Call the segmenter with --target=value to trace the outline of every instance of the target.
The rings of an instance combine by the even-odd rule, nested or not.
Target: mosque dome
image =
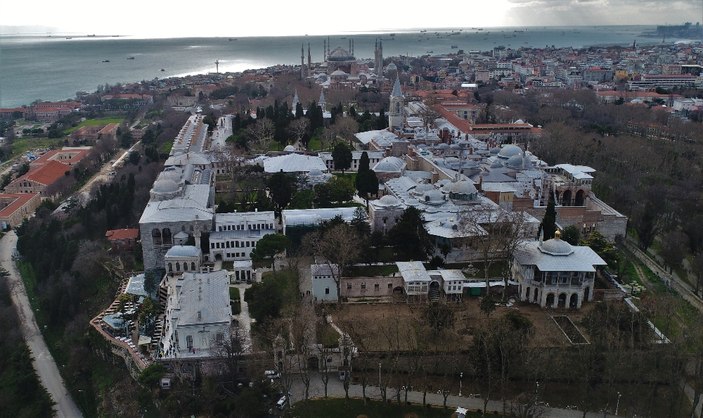
[[[502,162],[500,160],[496,159],[491,165],[490,168],[494,168],[494,169],[498,168],[502,168],[503,166]]]
[[[422,200],[424,203],[432,205],[437,205],[441,204],[445,202],[445,196],[441,191],[433,189],[434,190],[429,190],[424,193]]]
[[[345,72],[341,70],[336,70],[329,75],[332,77],[345,77],[349,75]]]
[[[509,158],[506,163],[506,166],[513,169],[518,169],[522,168],[523,164],[523,160],[522,156],[518,154],[519,155],[514,155]]]
[[[397,66],[392,62],[386,66],[386,71],[397,71]]]
[[[323,172],[315,167],[308,172],[308,176],[313,177],[322,176],[323,174]]]
[[[292,145],[288,145],[282,150],[285,152],[295,152],[296,150],[296,148]]]
[[[354,61],[355,57],[346,50],[340,47],[337,47],[328,54],[327,61]]]
[[[448,187],[448,189],[451,194],[464,195],[469,195],[477,193],[477,189],[471,181],[467,180],[461,180],[452,183]]]
[[[515,155],[519,155],[522,154],[522,149],[518,146],[512,144],[508,144],[508,145],[503,146],[498,154],[499,158],[507,159]]]
[[[384,158],[375,165],[373,169],[376,172],[401,172],[405,165],[405,162],[399,158],[390,156]]]
[[[179,188],[176,182],[168,178],[164,179],[163,178],[156,181],[153,186],[153,191],[160,194],[171,193],[176,192]]]
[[[497,155],[501,150],[500,148],[496,147],[492,148],[489,151],[491,155]]]
[[[398,206],[400,205],[400,201],[395,197],[391,195],[386,195],[382,197],[376,202],[377,205],[387,207],[391,207]]]
[[[543,253],[556,256],[564,256],[572,254],[574,251],[572,247],[567,241],[561,240],[559,231],[557,231],[554,238],[541,242],[539,246],[539,250]]]

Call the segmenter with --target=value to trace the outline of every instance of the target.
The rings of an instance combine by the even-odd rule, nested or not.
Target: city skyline
[[[482,27],[503,27],[677,24],[703,21],[703,4],[698,0],[504,0],[495,0],[488,5],[471,2],[451,0],[444,3],[432,13],[422,9],[361,0],[346,8],[342,5],[332,8],[328,2],[314,0],[301,7],[299,3],[274,0],[271,7],[263,8],[255,3],[216,5],[208,9],[198,9],[200,15],[177,8],[161,0],[147,3],[128,0],[122,1],[120,10],[113,9],[108,12],[87,0],[74,0],[68,4],[39,0],[29,14],[22,3],[9,3],[0,17],[0,34],[32,33],[37,34],[77,34],[116,35],[150,38],[173,37],[202,37],[326,35],[362,32],[381,32],[401,30]],[[276,10],[275,15],[267,15],[260,10]]]

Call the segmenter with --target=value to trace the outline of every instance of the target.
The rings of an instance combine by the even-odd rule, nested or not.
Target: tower
[[[374,54],[374,69],[377,77],[382,78],[383,74],[383,57],[382,44],[382,40],[377,39]]]
[[[308,74],[308,76],[311,68],[312,68],[311,55],[310,47],[310,43],[308,43],[308,47],[307,66]]]
[[[301,44],[301,70],[300,77],[301,79],[305,79],[306,77],[306,73],[304,57],[304,44]]]
[[[390,95],[390,107],[388,115],[389,128],[394,129],[398,129],[402,128],[404,117],[404,97],[402,93],[400,84],[399,77],[396,77],[393,89]]]

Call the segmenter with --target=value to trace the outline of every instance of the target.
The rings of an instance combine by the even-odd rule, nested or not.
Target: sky
[[[158,0],[122,0],[115,2],[88,0],[35,0],[29,3],[14,1],[4,2],[0,16],[0,34],[27,32],[65,34],[124,35],[142,37],[222,36],[227,37],[343,34],[357,32],[391,31],[404,29],[518,26],[630,25],[682,24],[687,21],[696,22],[703,21],[703,0],[446,0],[437,2],[357,0],[347,2],[314,0],[300,1],[288,0],[239,1],[181,2]]]

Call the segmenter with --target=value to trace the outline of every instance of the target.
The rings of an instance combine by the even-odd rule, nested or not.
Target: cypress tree
[[[556,217],[555,202],[554,197],[552,193],[550,193],[549,199],[546,211],[541,224],[540,225],[540,229],[543,234],[543,239],[546,240],[551,239],[554,237],[556,229]]]

